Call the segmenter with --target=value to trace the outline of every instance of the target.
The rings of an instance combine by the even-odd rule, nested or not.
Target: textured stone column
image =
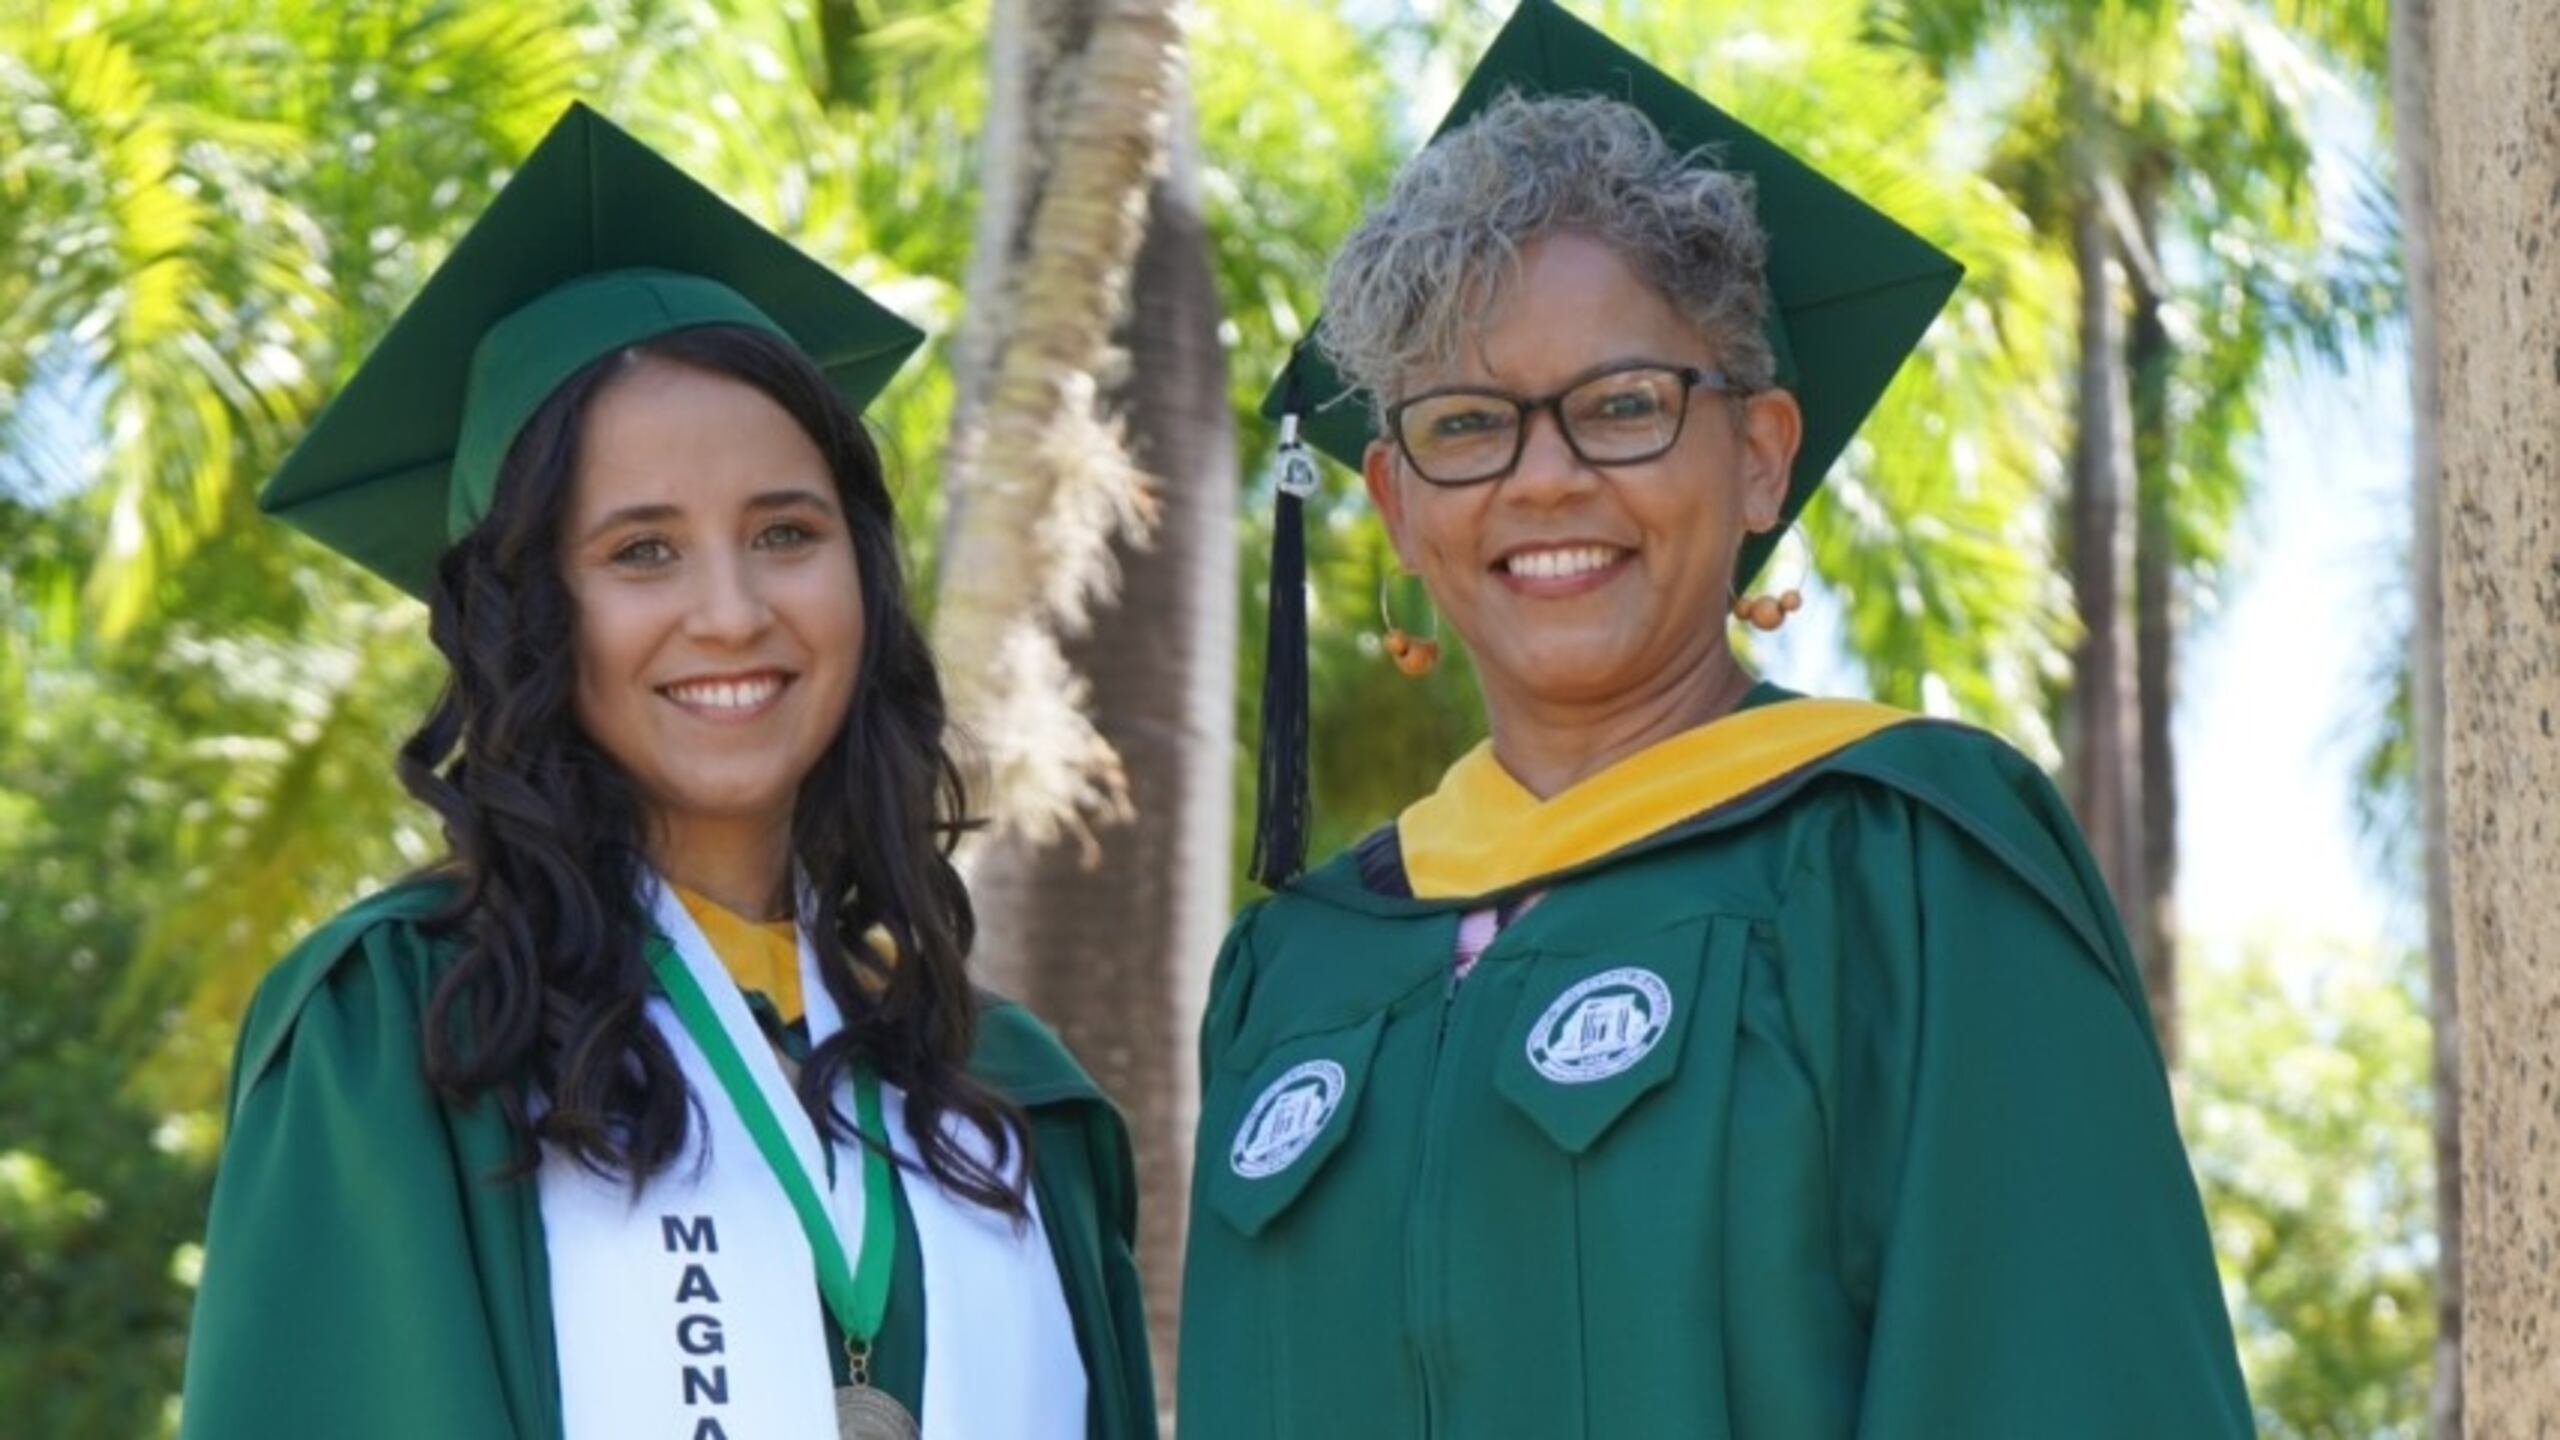
[[[2488,1440],[2560,1434],[2560,460],[2560,62],[2560,8],[2545,0],[2437,0],[2433,68],[2440,344],[2447,814],[2461,1002],[2465,1403],[2468,1435]]]

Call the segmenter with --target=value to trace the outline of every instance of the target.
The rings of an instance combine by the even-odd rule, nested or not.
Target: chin
[[[1584,704],[1639,687],[1645,678],[1623,659],[1597,652],[1591,644],[1562,638],[1523,651],[1502,667],[1512,686],[1524,695],[1543,701]]]
[[[726,785],[706,785],[696,782],[666,794],[656,802],[667,814],[725,823],[764,819],[779,815],[787,818],[792,811],[796,788],[765,783]]]

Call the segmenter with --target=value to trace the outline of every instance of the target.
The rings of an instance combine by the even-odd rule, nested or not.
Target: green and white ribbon
[[[885,1310],[893,1270],[895,1213],[888,1160],[877,1145],[861,1145],[861,1227],[858,1265],[848,1257],[820,1189],[749,1064],[748,1053],[764,1054],[764,1044],[746,1052],[728,1031],[709,991],[662,935],[650,948],[650,965],[685,1030],[705,1056],[724,1093],[787,1196],[811,1249],[822,1294],[848,1342],[866,1354],[876,1339]],[[879,1077],[865,1069],[853,1078],[860,1132],[887,1144]],[[818,1136],[828,1189],[835,1184],[835,1148],[826,1136]]]
[[[1038,1219],[1024,1228],[948,1194],[923,1174],[898,1091],[870,1077],[839,1092],[866,1136],[885,1137],[889,1156],[862,1145],[858,1163],[843,1163],[810,1121],[734,982],[671,888],[651,880],[647,903],[663,943],[650,952],[665,997],[650,999],[647,1013],[675,1056],[697,1105],[685,1155],[639,1190],[548,1153],[538,1173],[566,1440],[698,1440],[707,1435],[832,1440],[833,1374],[820,1305],[855,1339],[876,1337],[887,1304],[896,1245],[890,1157],[907,1167],[906,1193],[926,1282],[922,1421],[927,1440],[997,1436],[1065,1440],[1084,1436],[1085,1379],[1047,1239]],[[812,1047],[842,1027],[805,935],[798,955]],[[954,1139],[987,1156],[976,1132],[955,1124]]]

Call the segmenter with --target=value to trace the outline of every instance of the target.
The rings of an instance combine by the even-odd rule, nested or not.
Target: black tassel
[[[1294,354],[1286,375],[1267,610],[1255,835],[1249,874],[1266,888],[1277,889],[1303,870],[1311,806],[1308,766],[1309,695],[1304,507],[1319,479],[1316,460],[1298,429],[1305,408]]]

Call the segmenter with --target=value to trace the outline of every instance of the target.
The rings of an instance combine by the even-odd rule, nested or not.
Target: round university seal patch
[[[1590,976],[1562,992],[1530,1029],[1526,1053],[1533,1067],[1548,1080],[1565,1084],[1589,1083],[1621,1074],[1648,1054],[1664,1034],[1673,1010],[1672,994],[1659,976],[1643,968],[1625,967]]]
[[[1311,1060],[1291,1067],[1264,1089],[1239,1126],[1231,1149],[1230,1164],[1236,1175],[1257,1180],[1285,1170],[1305,1152],[1331,1119],[1347,1088],[1344,1068],[1331,1060]]]

